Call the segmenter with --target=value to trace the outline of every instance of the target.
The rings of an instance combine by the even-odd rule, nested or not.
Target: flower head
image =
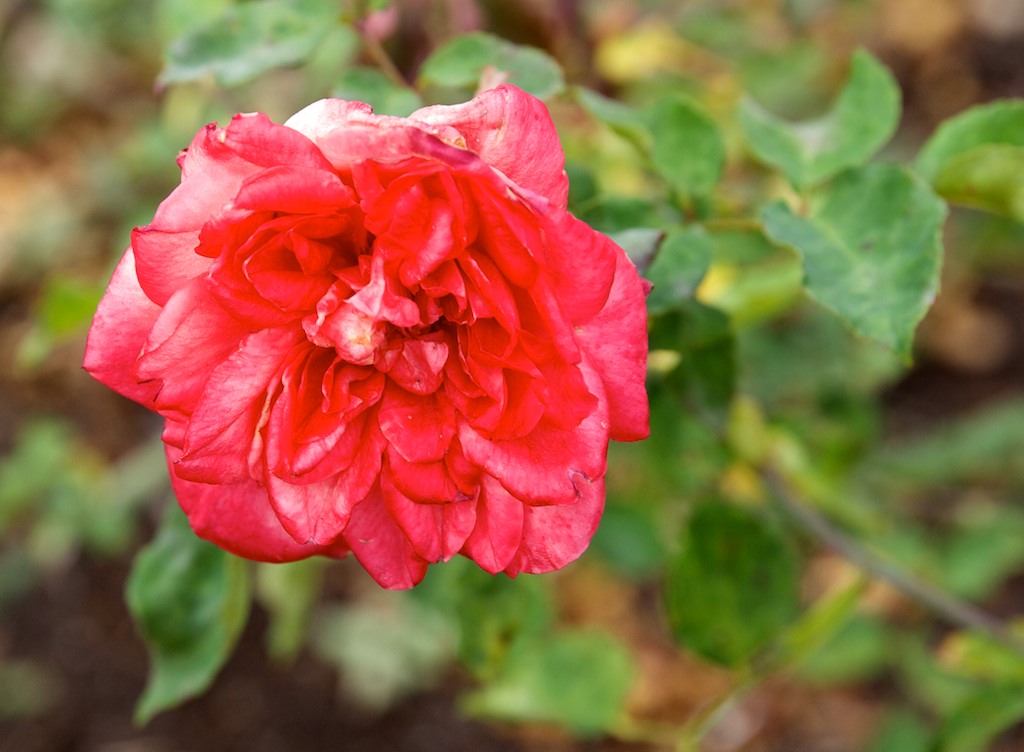
[[[322,99],[278,126],[261,114],[238,115],[224,129],[208,125],[179,157],[182,179],[146,227],[138,227],[98,309],[88,340],[84,367],[102,382],[164,416],[170,480],[197,534],[241,556],[272,562],[352,552],[382,587],[412,587],[431,563],[464,554],[492,573],[546,572],[563,566],[584,551],[602,514],[608,440],[637,440],[647,435],[645,287],[621,248],[568,213],[564,156],[544,104],[512,86],[500,86],[462,105],[426,107],[406,119],[378,116],[362,103]]]

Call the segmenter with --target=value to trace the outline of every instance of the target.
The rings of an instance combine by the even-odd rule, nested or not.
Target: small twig
[[[364,27],[364,23],[361,21],[355,24],[363,43],[365,51],[372,60],[392,82],[404,89],[410,89],[414,87],[407,81],[378,39],[371,34],[367,33]]]
[[[909,572],[884,560],[863,547],[815,510],[802,502],[778,474],[771,470],[765,470],[763,477],[777,500],[787,513],[827,546],[835,551],[869,575],[886,582],[939,615],[952,624],[982,633],[1017,653],[1024,655],[1024,641],[1012,633],[1003,622],[974,605],[914,576]]]

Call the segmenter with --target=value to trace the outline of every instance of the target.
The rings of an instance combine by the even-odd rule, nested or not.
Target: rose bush
[[[568,213],[564,157],[548,112],[540,101],[511,86],[500,86],[462,105],[425,107],[406,119],[375,115],[364,103],[322,99],[278,126],[260,114],[237,115],[227,127],[206,126],[179,157],[182,179],[146,227],[137,228],[97,310],[86,348],[85,368],[101,382],[162,415],[172,486],[196,533],[243,557],[274,562],[351,552],[384,588],[412,587],[430,564],[462,553],[491,573],[546,572],[563,566],[584,551],[602,514],[608,440],[637,440],[647,435],[645,286],[621,248]]]

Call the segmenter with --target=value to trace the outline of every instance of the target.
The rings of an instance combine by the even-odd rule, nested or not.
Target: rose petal
[[[387,589],[408,589],[419,583],[425,575],[428,563],[416,554],[408,539],[390,514],[378,486],[354,511],[344,535],[345,541],[361,564],[379,585]]]
[[[253,480],[235,484],[211,484],[191,482],[178,477],[173,470],[178,451],[168,446],[167,455],[172,468],[171,481],[176,496],[197,535],[236,555],[259,561],[278,562],[293,561],[319,555],[341,558],[347,553],[348,547],[344,540],[329,541],[322,545],[298,544],[282,527],[269,502],[266,490]]]
[[[578,478],[596,479],[602,477],[606,471],[608,435],[607,411],[602,400],[601,387],[596,375],[582,368],[589,389],[598,395],[597,409],[572,430],[560,429],[543,420],[526,437],[510,440],[487,440],[463,420],[459,426],[459,439],[467,459],[498,480],[515,497],[529,504],[562,504],[574,501],[578,496]]]
[[[547,270],[553,286],[555,296],[562,308],[574,324],[583,324],[599,313],[608,299],[617,271],[618,259],[625,254],[612,240],[566,212],[550,223],[548,237],[549,250]]]
[[[409,462],[428,462],[440,460],[445,454],[455,433],[454,409],[444,395],[415,395],[390,383],[385,390],[378,416],[381,431],[395,450]]]
[[[272,382],[298,339],[292,329],[276,329],[256,333],[245,339],[233,354],[213,370],[203,387],[203,391],[192,413],[185,439],[183,453],[177,465],[178,475],[189,480],[212,483],[221,482],[235,483],[250,477],[249,457],[261,417],[270,408],[267,401],[274,389]]]
[[[424,338],[407,340],[402,343],[401,353],[387,372],[390,378],[405,391],[420,395],[432,394],[441,386],[443,371],[448,358],[448,345],[433,334]]]
[[[366,498],[377,481],[381,467],[384,441],[378,432],[369,428],[363,432],[363,439],[350,465],[329,478],[316,482],[295,483],[268,472],[266,482],[274,509],[283,526],[296,541],[321,544],[334,539],[345,529],[354,508]]]
[[[516,184],[544,196],[556,209],[565,209],[568,196],[568,180],[564,170],[564,155],[550,115],[542,101],[513,86],[503,85],[483,92],[469,102],[451,106],[437,105],[423,108],[410,115],[410,119],[436,126],[454,127],[465,139],[467,148],[480,155],[484,161],[502,172]]]
[[[556,570],[577,559],[586,549],[598,526],[604,507],[605,492],[603,477],[590,481],[578,480],[577,487],[580,493],[578,501],[567,505],[526,507],[521,544],[503,571],[513,578],[521,572],[538,574]]]
[[[268,211],[295,214],[313,214],[347,208],[354,205],[354,194],[351,188],[345,185],[333,171],[302,166],[277,165],[258,172],[245,179],[233,200],[234,207],[254,211]]]
[[[189,280],[206,272],[211,261],[196,254],[200,228],[219,214],[238,194],[245,180],[266,166],[295,165],[330,170],[330,165],[311,142],[293,130],[273,123],[263,114],[235,115],[227,128],[219,129],[209,127],[199,132],[179,161],[182,168],[182,182],[159,206],[151,224],[133,232],[133,243],[138,259],[138,270],[141,286],[153,301],[162,305]]]
[[[375,247],[383,253],[388,261],[397,263],[398,277],[406,287],[412,288],[441,264],[461,253],[474,231],[467,227],[468,218],[459,189],[452,175],[436,163],[430,163],[431,171],[424,175],[406,169],[371,201],[364,196],[363,208],[366,212],[366,226],[377,238]]]
[[[83,366],[94,378],[126,397],[148,406],[152,404],[159,390],[159,383],[139,383],[133,376],[135,362],[141,351],[149,332],[161,309],[149,300],[138,284],[133,250],[129,248],[117,266],[106,291],[99,304],[90,329],[85,350]]]
[[[401,492],[391,480],[391,473],[386,470],[381,475],[381,488],[389,511],[409,541],[416,554],[428,562],[447,561],[459,552],[474,527],[476,505],[473,499],[465,499],[448,503],[417,503]]]
[[[179,160],[184,179],[191,177],[194,173],[208,169],[222,170],[227,166],[239,172],[246,170],[245,165],[268,167],[285,164],[326,169],[330,166],[312,141],[288,126],[274,123],[263,113],[244,113],[235,115],[227,126],[219,128],[212,124],[201,130]]]
[[[449,471],[445,461],[414,463],[406,460],[390,446],[387,454],[391,481],[402,494],[414,501],[434,503],[455,501],[460,495],[459,488]]]
[[[646,291],[635,268],[625,255],[621,254],[617,259],[615,278],[606,306],[589,321],[577,327],[576,338],[585,355],[585,361],[601,380],[608,405],[610,431],[610,438],[620,441],[633,441],[645,438],[649,435],[649,407],[646,388],[647,343]]]
[[[515,498],[495,479],[484,475],[476,508],[475,526],[465,543],[461,553],[474,561],[487,572],[494,574],[506,568],[517,553],[522,541],[525,512],[523,503]]]
[[[134,368],[136,378],[141,382],[155,382],[161,387],[152,407],[161,411],[174,410],[186,414],[192,412],[211,373],[238,348],[240,343],[250,332],[211,295],[205,279],[195,279],[173,294],[152,325]]]

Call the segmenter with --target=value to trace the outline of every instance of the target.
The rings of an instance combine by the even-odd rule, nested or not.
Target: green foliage
[[[829,179],[845,169],[862,165],[890,139],[895,130],[900,114],[900,99],[898,85],[886,68],[867,52],[861,51],[854,55],[848,81],[828,113],[818,120],[795,124],[786,122],[762,108],[751,99],[744,100],[739,111],[739,121],[748,144],[757,158],[780,171],[797,190],[812,187]]]
[[[158,535],[136,558],[127,586],[128,605],[150,653],[151,665],[148,682],[136,708],[136,723],[146,723],[156,714],[204,691],[229,657],[247,619],[250,605],[247,567],[244,561],[195,536],[181,511],[173,506],[168,508]]]
[[[949,715],[939,730],[939,742],[936,748],[937,752],[984,752],[997,735],[1024,717],[1024,695],[1019,684],[1010,686],[995,685],[982,688]]]
[[[468,669],[483,678],[493,678],[504,664],[512,644],[520,637],[546,633],[553,619],[546,582],[538,578],[524,578],[516,582],[490,576],[467,561],[455,560],[442,569],[434,568],[415,592],[416,596],[424,599],[439,611],[454,615],[459,624],[458,655]]]
[[[268,653],[277,660],[290,661],[295,658],[303,646],[313,612],[320,595],[325,561],[318,559],[308,559],[284,564],[262,564],[258,565],[255,592],[258,602],[269,612],[270,620],[266,639]]]
[[[271,1],[249,2],[228,6],[222,15],[207,24],[191,28],[168,46],[165,66],[158,81],[164,85],[212,77],[225,86],[233,86],[247,81],[273,68],[298,64],[309,57],[328,32],[335,15],[330,4],[317,0]]]
[[[664,99],[653,106],[648,116],[652,138],[651,157],[655,169],[668,183],[671,187],[683,196],[702,196],[711,193],[721,176],[725,161],[725,147],[723,139],[715,123],[695,105],[684,100]]]
[[[102,459],[66,422],[55,419],[40,419],[23,427],[11,452],[0,459],[0,541],[5,555],[0,558],[0,603],[30,587],[40,572],[50,570],[74,558],[81,548],[100,557],[122,555],[130,544],[137,525],[135,508],[165,487],[163,450],[159,442],[141,446],[110,467],[104,466]]]
[[[575,631],[546,636],[542,639],[524,639],[514,644],[501,671],[489,685],[465,697],[465,707],[473,714],[509,721],[547,721],[561,724],[582,735],[594,735],[611,728],[620,717],[633,674],[632,660],[620,643],[600,633]]]
[[[736,371],[733,334],[729,319],[723,312],[694,300],[684,301],[673,312],[656,320],[650,335],[650,349],[655,352],[671,353],[675,357],[667,364],[673,366],[663,376],[665,385],[676,395],[689,411],[712,424],[722,425],[735,389]]]
[[[770,204],[762,214],[766,232],[773,241],[795,248],[803,257],[808,292],[824,305],[835,311],[859,333],[881,343],[909,359],[914,329],[933,301],[938,288],[942,251],[940,232],[946,213],[945,205],[922,182],[904,169],[886,165],[877,165],[845,173],[814,199],[809,217],[800,217],[784,204]]]
[[[976,149],[992,146],[1024,147],[1024,102],[1016,100],[1007,100],[974,107],[944,122],[922,148],[915,162],[916,170],[928,180],[936,180],[948,166]]]
[[[561,91],[565,85],[561,67],[548,55],[539,49],[513,44],[491,34],[479,32],[458,37],[436,49],[423,64],[419,72],[420,84],[456,89],[473,89],[489,70],[528,92],[542,99],[550,97]]]
[[[325,607],[318,615],[312,636],[314,649],[323,658],[339,667],[345,693],[363,707],[378,712],[383,711],[412,692],[430,687],[441,677],[453,651],[455,635],[450,615],[434,609],[415,599],[398,595],[344,606]]]
[[[937,192],[950,202],[1010,216],[1024,221],[1024,187],[1020,178],[1024,165],[1024,102],[1008,100],[975,107],[943,123],[922,149],[914,165],[919,173],[932,182]]]
[[[869,752],[931,752],[933,736],[925,721],[908,711],[900,710],[889,714],[873,741]]]
[[[701,504],[693,512],[683,535],[680,551],[669,564],[666,605],[674,636],[686,647],[705,658],[730,667],[738,667],[748,663],[786,626],[796,617],[799,602],[798,587],[799,562],[791,542],[767,520],[743,508],[713,500]]]
[[[710,264],[713,251],[713,244],[707,232],[697,225],[673,232],[661,245],[653,262],[647,270],[645,275],[655,285],[647,299],[648,314],[657,315],[682,306],[687,300],[693,297]]]

